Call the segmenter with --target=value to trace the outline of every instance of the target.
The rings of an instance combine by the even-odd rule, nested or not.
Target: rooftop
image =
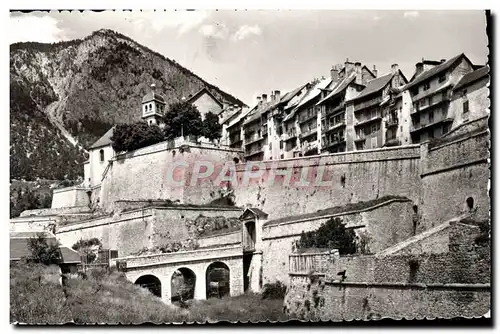
[[[146,103],[152,101],[157,101],[162,103],[166,103],[165,102],[164,98],[160,95],[152,92],[148,92],[142,99],[142,103]]]
[[[417,85],[433,77],[450,68],[458,60],[462,57],[466,58],[464,54],[462,53],[440,64],[435,66],[428,70],[423,72],[411,81],[405,86],[405,89],[408,89]]]
[[[455,85],[454,90],[458,90],[458,89],[466,86],[480,79],[489,75],[489,66],[485,66],[472,72],[467,74],[461,78],[461,80]]]
[[[337,83],[338,84],[334,87],[332,92],[326,96],[323,100],[319,101],[316,105],[319,105],[345,90],[355,79],[355,74],[353,71],[349,76],[345,77]]]
[[[89,148],[91,149],[95,149],[101,147],[110,145],[112,143],[111,139],[112,135],[113,137],[114,127],[112,127],[100,138]]]
[[[361,99],[369,95],[377,92],[381,90],[389,83],[393,76],[393,75],[394,74],[390,73],[385,75],[371,80],[367,82],[365,87],[358,96],[351,99],[351,101]]]

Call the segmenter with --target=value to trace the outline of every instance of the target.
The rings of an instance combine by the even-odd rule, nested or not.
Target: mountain
[[[86,160],[87,148],[115,124],[139,121],[141,116],[141,99],[149,91],[151,83],[155,83],[157,92],[163,95],[169,104],[193,94],[205,87],[220,100],[232,104],[245,105],[242,101],[211,84],[177,63],[119,33],[105,29],[95,32],[83,39],[48,44],[31,42],[11,44],[10,49],[10,98],[11,146],[10,150],[11,179],[30,179],[41,178],[52,179],[75,178],[83,173],[82,162]]]

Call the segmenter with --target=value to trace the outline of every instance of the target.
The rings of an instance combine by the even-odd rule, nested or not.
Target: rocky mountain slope
[[[81,164],[85,159],[85,150],[114,124],[127,123],[140,120],[140,105],[142,96],[148,92],[152,83],[156,84],[157,90],[170,103],[195,93],[205,86],[218,98],[228,103],[244,105],[241,101],[207,82],[175,62],[139,44],[125,36],[110,30],[100,30],[83,39],[53,44],[33,43],[12,43],[10,50],[10,68],[11,178],[20,179],[47,178],[51,179],[74,178],[84,172]]]

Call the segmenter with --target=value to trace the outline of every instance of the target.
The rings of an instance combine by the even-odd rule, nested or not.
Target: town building
[[[450,131],[454,121],[454,116],[449,107],[451,101],[453,88],[465,75],[474,71],[475,67],[471,62],[463,53],[448,60],[433,61],[425,60],[416,64],[415,72],[409,83],[405,86],[403,94],[403,105],[410,108],[410,120],[411,122],[410,133],[412,143],[420,143],[428,139],[434,138],[438,138]]]
[[[488,111],[490,107],[489,90],[489,66],[485,66],[467,74],[453,87],[450,104],[450,114],[453,118],[452,128],[456,128],[467,122],[471,122],[488,115]]]
[[[163,126],[163,117],[166,111],[166,104],[162,95],[156,94],[155,89],[155,84],[151,84],[151,91],[145,95],[142,99],[142,119],[150,125],[154,125]]]
[[[391,97],[392,93],[408,82],[397,64],[392,64],[390,73],[368,81],[360,94],[346,102],[347,119],[354,119],[354,149],[357,150],[378,148],[384,146],[386,142],[386,135],[389,130],[389,140],[396,140],[397,129],[394,129],[395,123],[393,120],[397,119],[397,109],[386,110],[385,106]],[[389,123],[383,122],[384,110],[389,112]],[[351,137],[348,135],[348,147],[352,149]],[[388,123],[389,128],[385,127]]]
[[[371,71],[359,62],[353,63],[348,60],[343,65],[336,65],[332,68],[331,73],[332,80],[338,82],[331,91],[327,92],[326,96],[317,103],[321,110],[321,132],[322,136],[321,141],[321,151],[327,153],[343,152],[347,150],[353,150],[354,131],[352,113],[346,115],[346,102],[358,96],[369,80],[375,79],[377,74]]]

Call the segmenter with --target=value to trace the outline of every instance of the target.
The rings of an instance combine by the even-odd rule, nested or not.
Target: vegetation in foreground
[[[58,266],[45,266],[41,264],[20,262],[11,265],[10,275],[11,301],[10,316],[11,322],[35,324],[57,324],[71,322],[79,323],[136,324],[148,322],[153,323],[207,322],[226,321],[256,322],[261,321],[283,321],[288,319],[282,311],[283,299],[264,298],[258,294],[247,294],[235,297],[225,297],[221,299],[211,299],[204,301],[188,301],[188,309],[165,304],[147,290],[126,280],[122,272],[94,271],[85,278],[73,274],[66,279],[62,287],[59,282]]]

